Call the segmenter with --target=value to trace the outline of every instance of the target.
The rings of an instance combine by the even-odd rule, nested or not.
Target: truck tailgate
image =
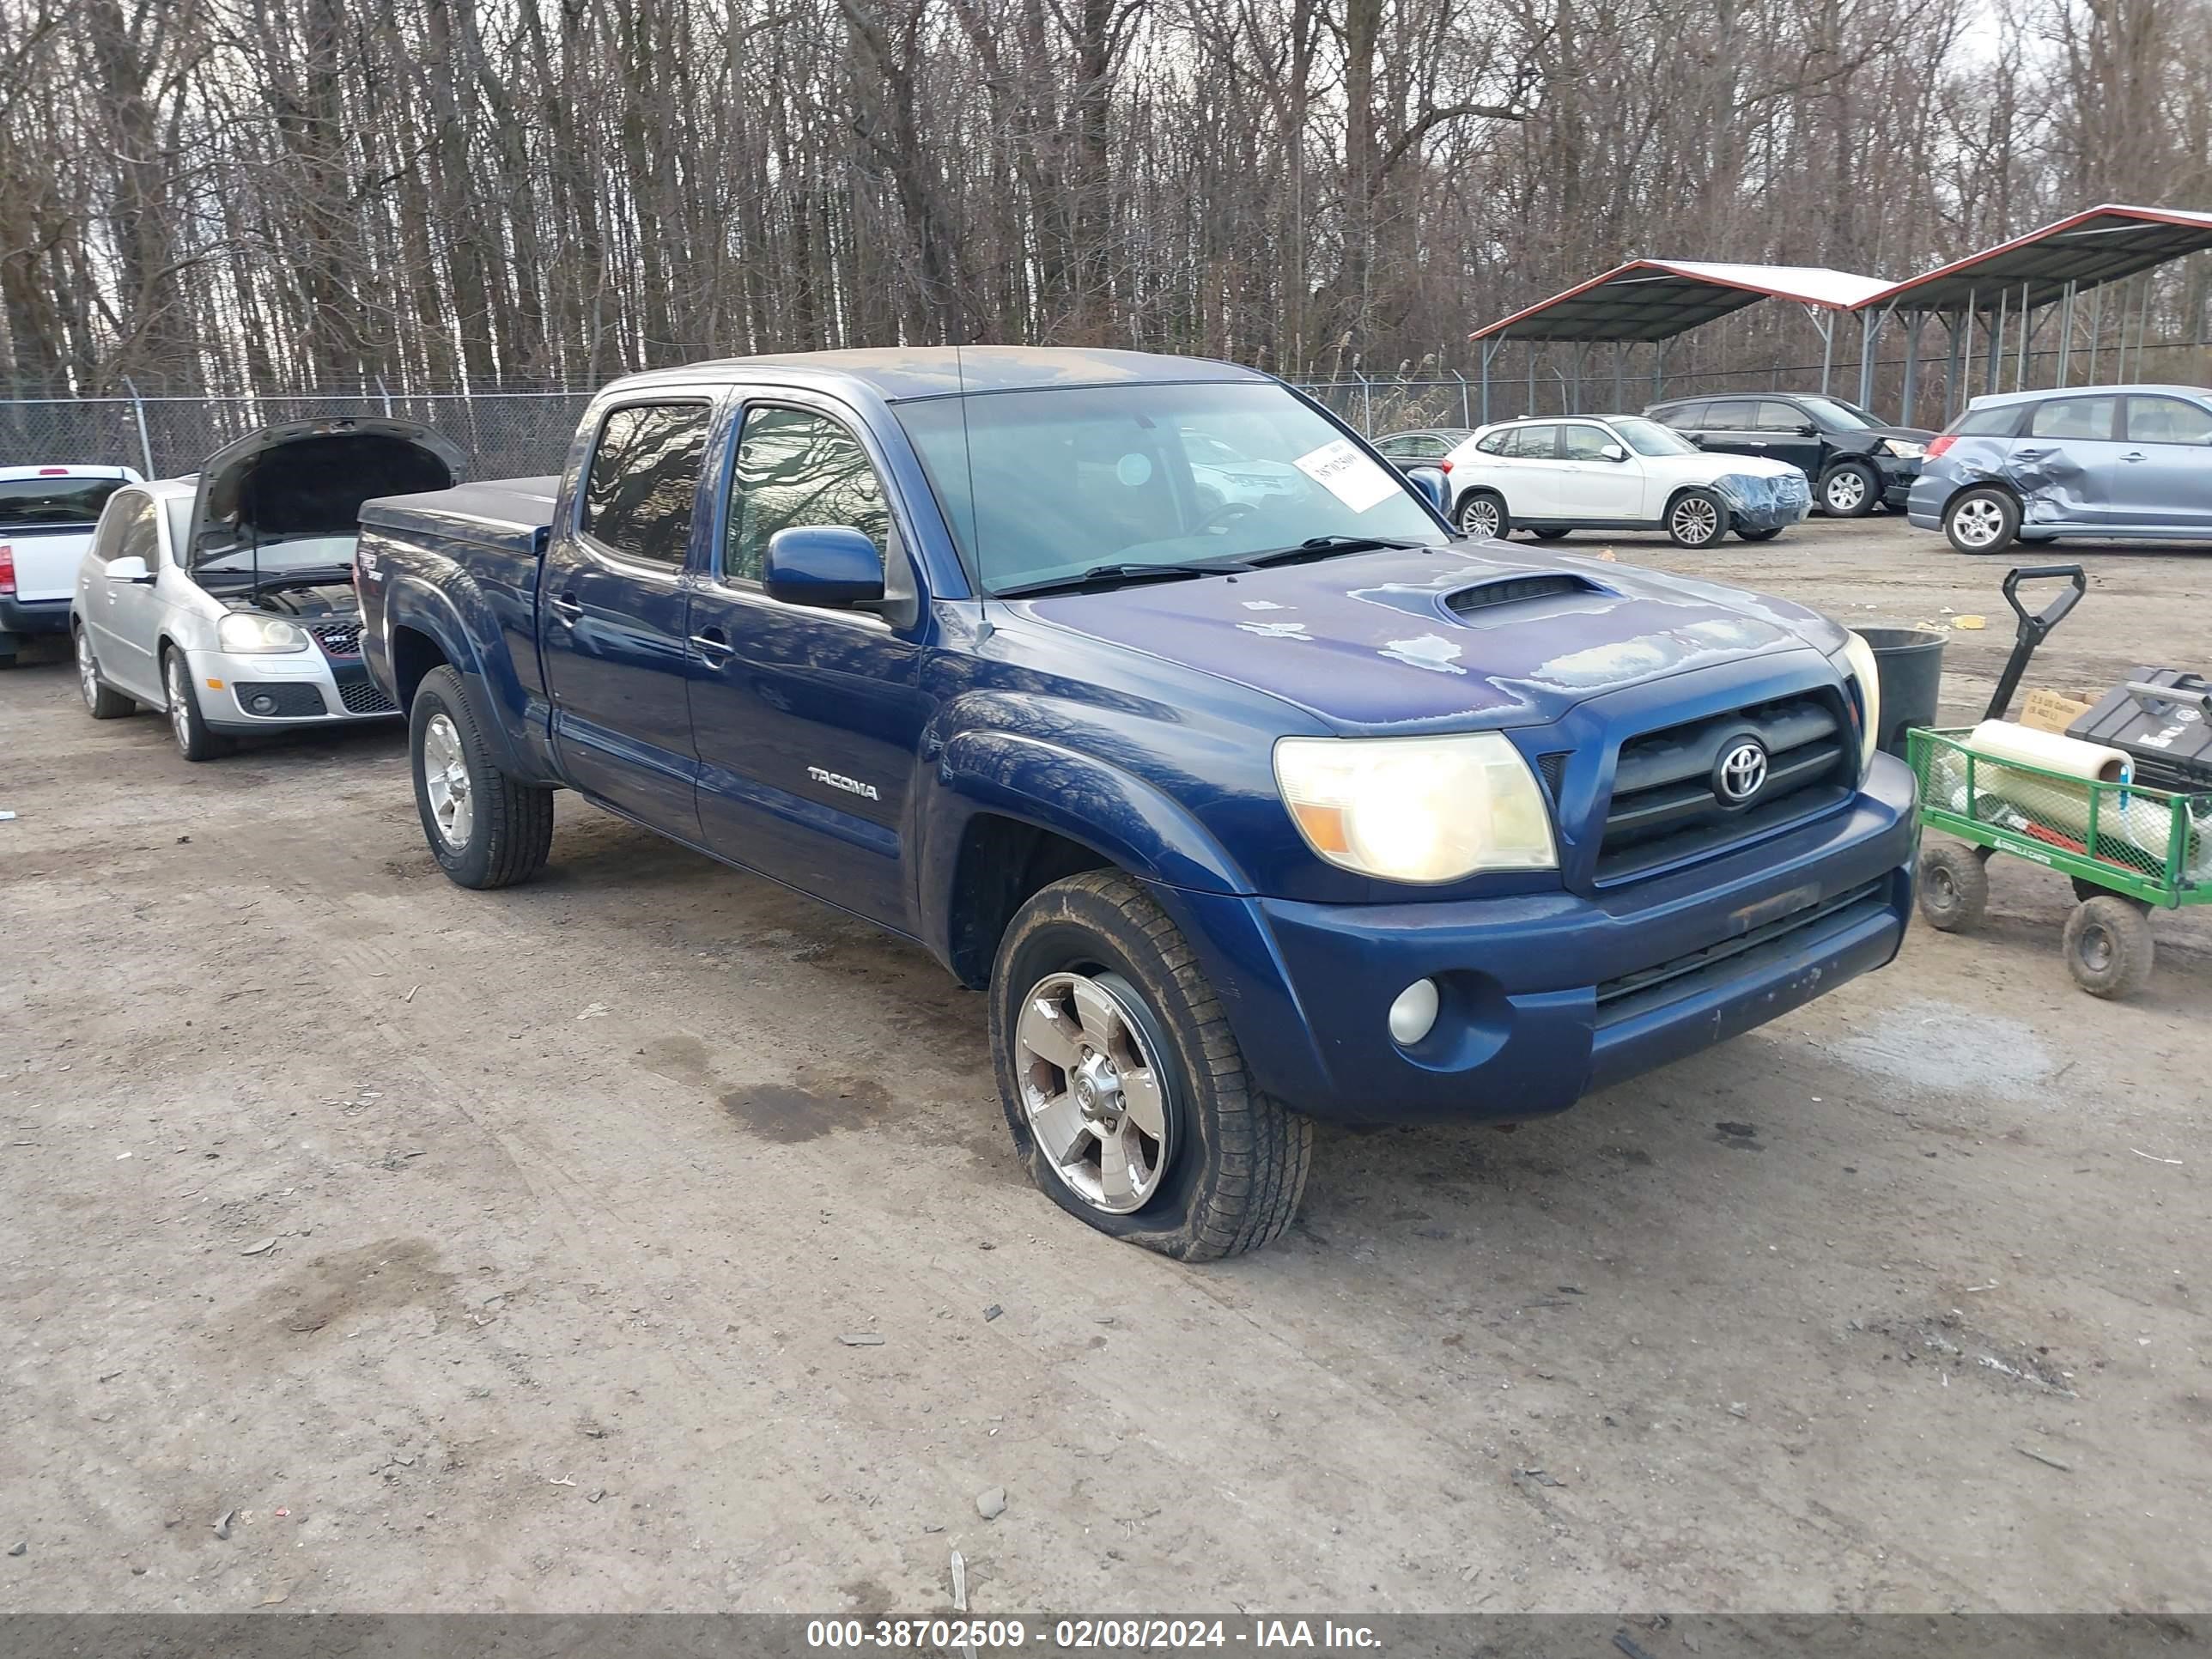
[[[61,527],[19,527],[0,530],[0,547],[10,550],[15,574],[15,597],[24,601],[64,600],[70,596],[77,568],[94,536],[92,525]]]

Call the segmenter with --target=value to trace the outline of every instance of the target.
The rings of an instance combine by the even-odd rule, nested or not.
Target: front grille
[[[1887,878],[1878,878],[1844,893],[1762,925],[1741,935],[1600,983],[1596,988],[1596,1023],[1601,1028],[1706,988],[1715,982],[1754,971],[1766,957],[1787,949],[1793,937],[1833,918],[1843,927],[1882,909]]]
[[[1832,809],[1850,798],[1855,750],[1844,707],[1832,694],[1810,691],[1632,738],[1621,745],[1595,871],[1600,884],[1624,881],[1665,866],[1699,859]],[[1723,754],[1747,738],[1756,738],[1768,754],[1765,781],[1745,805],[1729,805],[1716,791],[1716,775]]]
[[[313,625],[310,629],[327,655],[332,657],[357,657],[361,654],[360,641],[362,626],[357,622]]]
[[[357,681],[349,680],[342,681],[338,687],[341,700],[347,713],[357,715],[386,714],[398,713],[396,703],[372,682],[364,678]]]
[[[320,689],[315,685],[286,682],[264,683],[232,681],[232,687],[242,712],[256,717],[297,719],[324,716],[329,712]]]

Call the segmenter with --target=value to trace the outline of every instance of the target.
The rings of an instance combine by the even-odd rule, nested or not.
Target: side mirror
[[[1617,463],[1624,462],[1628,459],[1626,451],[1620,444],[1607,442],[1601,447],[1600,454],[1607,461]]]
[[[1407,466],[1401,470],[1407,480],[1438,514],[1448,514],[1449,492],[1446,474],[1437,466],[1428,465]]]
[[[1701,448],[1705,446],[1705,435],[1698,432],[1686,432],[1681,434],[1692,445]]]
[[[109,581],[143,585],[150,583],[153,580],[143,558],[136,556],[112,558],[104,566],[105,576]]]
[[[884,558],[872,540],[859,531],[845,526],[803,526],[780,530],[769,539],[762,581],[768,596],[783,603],[821,608],[850,608],[882,600],[884,596]]]
[[[1808,437],[1817,435],[1818,427],[1811,422],[1800,422],[1796,429],[1798,435]]]

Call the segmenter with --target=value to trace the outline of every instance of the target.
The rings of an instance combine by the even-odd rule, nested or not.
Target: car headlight
[[[280,618],[234,611],[223,616],[218,625],[218,643],[222,651],[242,653],[270,653],[299,652],[307,649],[309,638],[301,629]]]
[[[1425,738],[1284,738],[1273,748],[1273,766],[1284,801],[1310,847],[1329,863],[1382,879],[1415,884],[1453,882],[1481,871],[1556,869],[1557,854],[1542,792],[1518,751],[1501,733],[1479,732]]]
[[[1882,440],[1878,447],[1881,452],[1890,456],[1899,459],[1922,459],[1926,455],[1926,443],[1893,438]]]
[[[1844,646],[1833,661],[1844,678],[1855,684],[1863,720],[1860,739],[1861,775],[1864,775],[1876,748],[1881,730],[1881,705],[1878,669],[1872,648],[1860,635],[1847,630]]]

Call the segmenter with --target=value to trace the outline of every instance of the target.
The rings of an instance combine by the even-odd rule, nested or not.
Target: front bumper
[[[187,654],[204,719],[210,728],[236,733],[311,726],[350,724],[389,720],[399,711],[369,680],[359,656],[331,658],[316,646],[306,651],[283,653],[240,653],[218,651],[192,651]]]
[[[1812,494],[1802,475],[1793,471],[1778,477],[1736,475],[1722,479],[1717,489],[1729,506],[1732,527],[1739,532],[1781,530],[1802,522],[1812,511]]]
[[[1198,945],[1259,1085],[1311,1115],[1353,1122],[1515,1121],[1563,1110],[1583,1096],[1753,1028],[1894,957],[1909,918],[1916,848],[1911,775],[1900,761],[1878,754],[1864,789],[1844,808],[1784,835],[1679,872],[1588,896],[1561,891],[1441,904],[1329,906],[1167,889],[1161,898]],[[1443,988],[1443,1012],[1431,1034],[1409,1049],[1389,1037],[1386,1011],[1405,986],[1425,976]]]
[[[1923,459],[1917,458],[1875,457],[1881,475],[1883,502],[1891,511],[1905,509],[1913,486],[1920,476],[1924,464]]]
[[[68,596],[49,600],[24,600],[11,595],[0,595],[0,634],[21,635],[65,632],[68,629],[71,602]]]

